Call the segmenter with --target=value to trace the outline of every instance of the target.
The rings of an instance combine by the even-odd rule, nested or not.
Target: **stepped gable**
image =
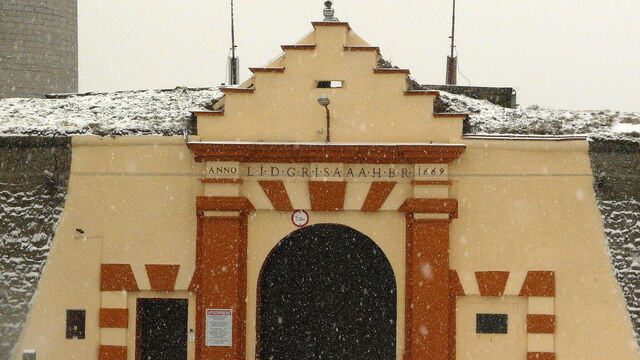
[[[297,43],[281,45],[283,53],[265,67],[251,67],[252,77],[236,87],[223,87],[224,99],[216,104],[213,111],[193,113],[198,117],[198,131],[201,141],[322,142],[325,138],[325,109],[317,104],[318,95],[327,95],[331,101],[331,141],[339,143],[356,142],[372,142],[417,143],[432,142],[449,143],[460,139],[466,114],[441,114],[434,112],[433,104],[440,92],[429,90],[415,90],[408,87],[410,69],[380,68],[380,49],[367,43],[353,31],[347,22],[313,22],[313,31]],[[406,105],[392,107],[387,104],[399,102]]]

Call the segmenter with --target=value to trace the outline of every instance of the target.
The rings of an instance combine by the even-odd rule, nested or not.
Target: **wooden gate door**
[[[301,229],[289,235],[276,246],[263,265],[259,283],[259,331],[258,352],[260,360],[322,360],[395,359],[396,335],[396,283],[391,265],[379,247],[367,236],[347,226],[332,224],[320,224]]]
[[[187,329],[188,299],[181,299],[138,298],[137,303],[137,319],[136,360],[187,360]]]

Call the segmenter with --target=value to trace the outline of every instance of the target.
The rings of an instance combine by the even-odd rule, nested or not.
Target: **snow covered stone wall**
[[[600,200],[599,206],[605,221],[605,229],[609,242],[609,249],[612,259],[617,279],[621,286],[625,296],[636,336],[636,339],[640,339],[640,226],[640,200]]]
[[[465,96],[442,92],[436,105],[439,111],[468,113],[470,117],[464,132],[472,134],[508,134],[537,135],[573,135],[582,134],[603,139],[626,139],[630,141],[640,141],[640,112],[624,112],[608,110],[572,110],[552,109],[535,106],[524,108],[509,109],[501,107],[484,100],[473,99]]]
[[[472,86],[450,85],[433,85],[429,84],[421,86],[426,89],[439,90],[455,94],[460,94],[475,99],[483,99],[505,108],[516,108],[516,94],[514,88],[502,87],[490,87]]]
[[[64,135],[97,135],[101,136],[116,135],[182,135],[186,128],[187,132],[193,132],[191,110],[207,110],[214,100],[223,95],[215,88],[196,89],[179,87],[174,89],[156,90],[124,91],[108,93],[94,93],[67,95],[50,95],[45,99],[18,98],[0,99],[0,134],[11,135],[37,135],[41,136]]]
[[[590,152],[595,179],[595,185],[599,206],[604,220],[605,230],[609,243],[609,249],[617,279],[621,286],[625,296],[636,336],[640,341],[640,187],[637,183],[640,179],[640,142],[624,141],[620,140],[616,141],[595,138],[591,143]]]
[[[2,252],[0,259],[0,330],[0,359],[7,359],[12,348],[16,342],[25,319],[52,242],[65,201],[71,158],[70,137],[56,138],[6,137],[0,136],[0,248]]]

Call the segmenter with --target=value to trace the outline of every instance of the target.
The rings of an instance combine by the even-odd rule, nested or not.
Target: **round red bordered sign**
[[[298,227],[302,227],[306,226],[309,222],[309,214],[304,210],[297,210],[292,213],[291,220],[294,225]]]

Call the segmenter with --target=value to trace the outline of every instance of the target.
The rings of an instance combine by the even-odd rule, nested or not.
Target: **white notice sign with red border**
[[[306,226],[309,222],[309,214],[304,210],[297,210],[292,213],[291,220],[294,225],[298,227],[302,227]]]
[[[206,309],[206,327],[205,346],[232,346],[232,309]]]

